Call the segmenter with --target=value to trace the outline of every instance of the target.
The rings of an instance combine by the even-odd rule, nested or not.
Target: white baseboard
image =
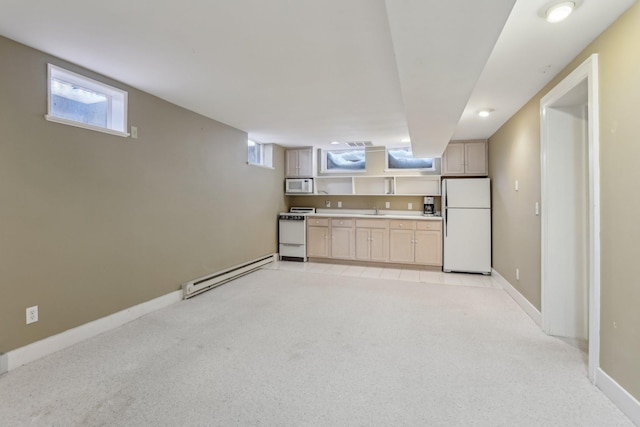
[[[597,368],[596,373],[596,386],[622,411],[635,425],[640,426],[640,402],[600,368]]]
[[[0,375],[7,372],[8,370],[8,358],[7,354],[0,354]]]
[[[131,307],[99,319],[87,323],[8,352],[0,356],[0,374],[6,372],[55,352],[123,325],[147,314],[181,301],[183,291],[179,290]]]
[[[532,304],[514,287],[502,276],[494,269],[492,269],[492,276],[494,276],[504,289],[535,323],[541,328],[542,324],[541,312]]]

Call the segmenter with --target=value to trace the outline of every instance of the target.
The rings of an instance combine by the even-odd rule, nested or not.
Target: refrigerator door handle
[[[444,219],[445,237],[447,237],[448,230],[447,225],[448,202],[446,188],[447,190],[447,180],[443,180],[443,189],[444,207],[443,212],[444,210]]]

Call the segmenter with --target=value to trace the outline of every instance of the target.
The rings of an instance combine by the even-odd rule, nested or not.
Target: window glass
[[[48,64],[48,96],[49,102],[47,120],[124,136],[128,136],[127,131],[127,92],[50,64]]]
[[[248,163],[261,164],[262,162],[262,145],[253,141],[248,140]]]
[[[51,80],[51,114],[66,119],[102,127],[108,127],[108,116],[107,112],[108,104],[108,98],[106,95],[80,87],[74,85],[70,83],[55,78]]]
[[[248,139],[247,146],[248,148],[247,161],[249,164],[254,165],[261,166],[269,168],[273,168],[273,144],[267,144],[259,143]]]
[[[389,148],[387,151],[387,169],[419,169],[434,170],[434,158],[414,158],[410,147],[403,147],[401,148]]]
[[[365,170],[366,166],[366,158],[364,149],[355,149],[351,150],[329,150],[325,151],[325,171],[348,170],[352,171],[355,170]]]

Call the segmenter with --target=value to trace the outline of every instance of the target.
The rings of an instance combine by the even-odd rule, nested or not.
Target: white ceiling
[[[410,135],[415,154],[439,156],[450,139],[488,138],[512,115],[605,28],[636,0],[577,0],[579,6],[566,22],[551,25],[541,18],[549,0],[215,0],[168,1],[148,0],[111,0],[107,2],[22,0],[0,0],[0,34],[100,73],[247,132],[255,141],[294,145],[328,146],[331,141],[371,141],[376,145],[397,145]],[[491,108],[496,111],[487,119],[480,119],[476,113],[480,108]]]

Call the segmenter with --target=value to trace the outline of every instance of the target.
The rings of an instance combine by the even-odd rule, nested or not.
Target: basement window
[[[323,150],[321,158],[322,163],[321,168],[322,172],[366,172],[366,153],[364,148],[359,149],[335,150]]]
[[[400,147],[396,148],[387,148],[386,169],[389,170],[410,170],[431,171],[435,171],[435,163],[433,158],[414,158],[413,156],[411,147]]]
[[[102,132],[125,137],[130,135],[127,132],[127,92],[48,63],[48,113],[45,117],[50,121]]]
[[[248,148],[248,152],[247,163],[254,166],[259,166],[273,169],[273,144],[265,144],[250,140],[248,140],[247,144]]]

